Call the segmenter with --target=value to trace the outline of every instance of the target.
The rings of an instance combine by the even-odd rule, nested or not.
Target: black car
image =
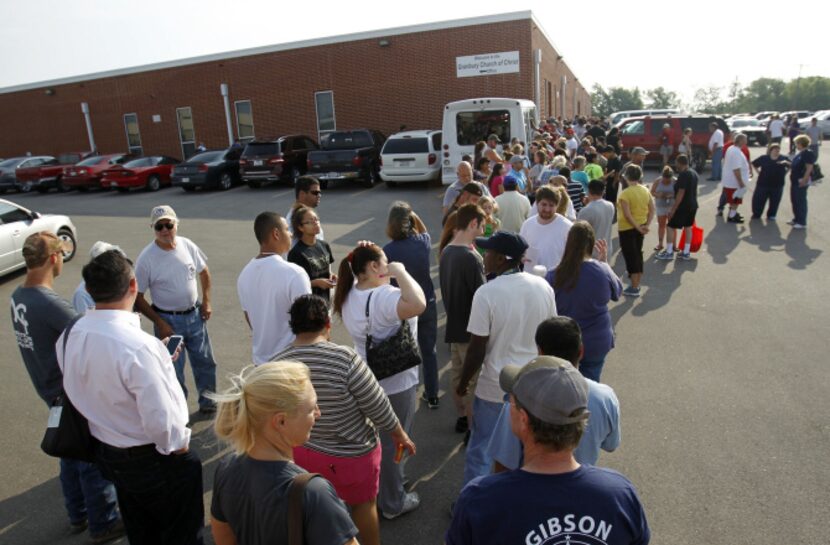
[[[271,140],[262,140],[249,142],[245,147],[240,160],[240,176],[243,182],[254,188],[260,187],[263,183],[278,182],[287,182],[293,185],[295,179],[306,173],[307,165],[307,156],[310,151],[319,149],[317,143],[309,137],[302,135],[290,135]]]
[[[233,147],[222,150],[211,150],[202,152],[190,158],[186,161],[174,167],[172,174],[172,185],[181,187],[186,191],[192,191],[199,187],[211,187],[226,190],[239,183],[239,159],[243,148]]]
[[[331,132],[321,139],[321,150],[308,153],[308,173],[318,178],[323,189],[332,180],[360,180],[364,186],[371,187],[380,180],[379,172],[380,168],[380,151],[386,139],[384,135],[378,131],[367,129],[352,130]]]

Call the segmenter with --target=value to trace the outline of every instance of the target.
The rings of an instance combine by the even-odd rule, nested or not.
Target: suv
[[[391,136],[387,139],[381,151],[381,167],[380,174],[381,178],[388,186],[392,187],[398,182],[440,181],[441,163],[439,159],[441,152],[441,143],[442,132],[435,130],[419,130],[398,133]]]
[[[263,182],[272,182],[285,181],[293,184],[296,179],[305,173],[307,166],[307,156],[309,151],[318,149],[317,143],[312,139],[303,135],[281,136],[275,140],[257,141],[252,141],[247,144],[239,161],[239,172],[241,180],[252,188],[259,188]]]
[[[623,155],[627,159],[627,150],[636,147],[643,147],[649,152],[646,161],[663,162],[659,152],[661,136],[664,124],[669,124],[671,133],[671,143],[674,149],[673,158],[677,153],[678,146],[682,139],[683,131],[687,128],[693,129],[691,138],[693,149],[690,157],[693,168],[700,172],[705,166],[708,156],[708,144],[711,134],[709,128],[710,122],[715,122],[723,132],[725,140],[731,131],[724,120],[718,116],[696,115],[664,116],[628,118],[619,125],[624,150]]]
[[[380,152],[386,139],[384,135],[378,131],[369,129],[356,129],[343,131],[334,131],[325,135],[321,140],[321,150],[309,153],[307,162],[309,174],[317,177],[323,189],[327,187],[330,180],[360,180],[365,187],[372,187],[379,180]]]

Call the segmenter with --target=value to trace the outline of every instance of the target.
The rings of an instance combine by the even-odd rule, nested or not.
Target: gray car
[[[36,166],[41,163],[40,157],[16,157],[3,160],[0,164],[0,193],[5,193],[8,189],[17,189],[17,182],[15,173],[16,169],[21,167]]]
[[[77,244],[77,230],[69,217],[62,215],[41,214],[27,209],[4,199],[0,199],[0,276],[26,266],[22,254],[22,247],[27,237],[31,234],[42,231],[48,231],[56,234],[64,243],[64,261],[69,261],[75,256]]]

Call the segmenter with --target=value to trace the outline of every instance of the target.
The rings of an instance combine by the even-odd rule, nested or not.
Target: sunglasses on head
[[[154,225],[155,232],[156,231],[161,231],[164,229],[170,230],[174,229],[175,225],[176,224],[170,223],[162,223],[160,222]]]

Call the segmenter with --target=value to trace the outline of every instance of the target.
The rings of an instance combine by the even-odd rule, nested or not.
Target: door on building
[[[187,160],[195,154],[196,150],[195,133],[192,114],[192,109],[189,107],[182,107],[176,109],[181,148],[183,160]]]

